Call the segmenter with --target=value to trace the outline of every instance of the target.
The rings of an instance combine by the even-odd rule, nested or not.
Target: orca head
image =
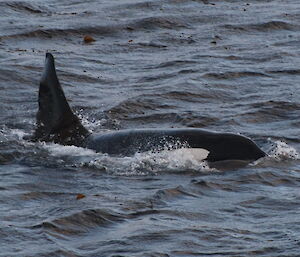
[[[266,156],[266,153],[259,148],[252,140],[247,137],[240,135],[228,133],[219,134],[219,135],[215,137],[214,143],[209,147],[210,152],[206,160],[210,162],[226,161],[231,160],[236,160],[248,162],[251,162]]]

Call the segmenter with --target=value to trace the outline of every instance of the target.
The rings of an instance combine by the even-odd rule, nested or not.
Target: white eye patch
[[[209,151],[205,149],[201,148],[181,148],[177,149],[168,151],[171,152],[174,156],[189,157],[194,160],[199,161],[205,160],[208,156],[209,155]]]

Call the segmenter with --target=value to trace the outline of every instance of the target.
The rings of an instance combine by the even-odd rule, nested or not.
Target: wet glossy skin
[[[209,154],[206,160],[211,162],[227,160],[246,160],[250,161],[258,159],[265,156],[265,153],[251,140],[243,136],[227,133],[219,133],[211,132],[199,129],[188,128],[184,129],[151,129],[129,130],[125,130],[108,133],[107,134],[91,135],[87,141],[87,148],[93,149],[97,151],[114,155],[120,155],[125,156],[132,155],[137,152],[155,151],[167,148],[179,148],[183,147],[194,148],[202,148],[208,150]]]

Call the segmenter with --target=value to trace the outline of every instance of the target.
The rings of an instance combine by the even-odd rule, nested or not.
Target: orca
[[[172,150],[185,149],[193,150],[193,155],[200,154],[202,159],[210,163],[225,161],[240,161],[249,163],[267,155],[252,140],[244,136],[231,133],[222,133],[212,132],[196,128],[145,129],[134,129],[118,130],[101,134],[92,134],[82,125],[78,117],[74,114],[69,105],[56,74],[54,58],[51,53],[46,53],[45,65],[40,82],[38,103],[39,107],[36,117],[36,128],[32,140],[37,141],[53,142],[64,145],[71,145],[88,148],[98,152],[116,156],[131,156],[139,152]]]

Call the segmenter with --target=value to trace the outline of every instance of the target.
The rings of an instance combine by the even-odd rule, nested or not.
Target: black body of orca
[[[253,141],[246,137],[239,135],[228,133],[221,133],[211,132],[196,128],[148,129],[141,129],[123,130],[100,134],[91,134],[81,123],[79,119],[72,111],[66,99],[56,74],[54,58],[49,52],[46,55],[45,65],[40,83],[39,94],[39,109],[37,115],[37,125],[33,140],[38,141],[54,142],[64,145],[72,145],[89,148],[99,152],[120,156],[128,156],[133,155],[138,152],[153,151],[158,151],[175,148],[204,149],[207,153],[203,158],[210,163],[222,161],[234,160],[250,162],[263,157],[266,155]]]

